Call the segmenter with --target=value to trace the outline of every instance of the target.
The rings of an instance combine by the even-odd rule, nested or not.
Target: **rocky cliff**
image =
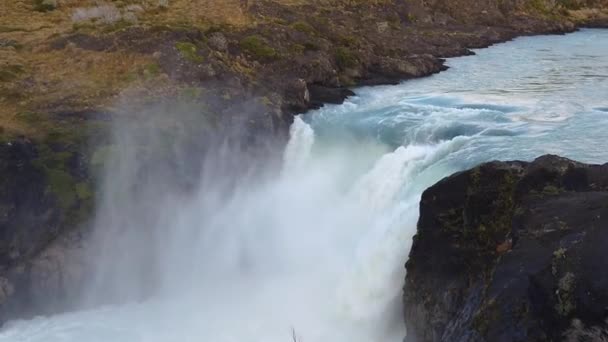
[[[408,262],[404,296],[405,318],[408,331],[407,341],[603,341],[607,337],[606,322],[608,303],[608,261],[604,254],[608,241],[608,165],[587,165],[548,154],[531,162],[491,162],[446,178],[424,192],[421,203],[418,228]]]

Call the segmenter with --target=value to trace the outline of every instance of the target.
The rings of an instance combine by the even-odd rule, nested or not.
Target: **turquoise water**
[[[447,63],[449,70],[431,77],[406,82],[400,85],[364,88],[358,90],[357,95],[342,106],[330,106],[310,115],[306,118],[321,135],[335,135],[335,130],[342,130],[381,141],[395,148],[399,146],[436,144],[441,141],[460,139],[467,141],[439,163],[449,168],[460,169],[493,159],[516,159],[529,160],[546,153],[558,154],[586,162],[604,163],[608,160],[608,30],[583,30],[566,36],[525,37],[487,49],[477,50],[477,56],[450,59]]]
[[[489,160],[530,160],[550,152],[585,162],[600,163],[608,162],[608,30],[585,30],[564,36],[527,37],[479,51],[476,56],[448,59],[449,70],[427,78],[405,82],[399,85],[356,89],[357,94],[342,105],[328,106],[295,119],[282,170],[276,178],[242,186],[231,196],[214,196],[213,184],[201,184],[191,196],[176,195],[163,201],[139,197],[163,219],[156,223],[139,219],[127,206],[98,211],[99,217],[126,218],[131,226],[146,226],[146,231],[160,232],[153,253],[161,261],[158,267],[163,290],[149,301],[8,323],[0,332],[0,341],[55,342],[105,341],[128,342],[193,341],[218,342],[341,341],[356,342],[401,341],[406,333],[401,319],[401,295],[405,263],[418,216],[418,201],[423,190],[449,174]],[[109,265],[101,277],[113,277],[126,288],[141,281],[132,270],[147,266],[125,258],[117,260],[111,244],[99,263]],[[138,244],[139,229],[121,237],[121,243],[134,248],[152,248]],[[124,187],[122,170],[132,170],[127,164],[108,172],[115,186]],[[123,272],[111,274],[118,264]]]

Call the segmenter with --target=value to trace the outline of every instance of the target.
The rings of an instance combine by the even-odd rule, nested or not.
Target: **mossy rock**
[[[253,57],[257,59],[275,59],[278,55],[276,50],[267,44],[266,40],[260,36],[256,35],[252,35],[245,38],[240,41],[240,47],[246,52]]]
[[[72,176],[64,170],[58,169],[47,169],[46,173],[48,184],[48,189],[56,198],[61,208],[65,210],[69,209],[75,204],[78,197],[75,188],[75,182]]]
[[[187,60],[194,63],[202,63],[204,60],[204,58],[198,54],[198,49],[196,45],[190,42],[176,42],[175,47],[179,52],[182,57]]]
[[[75,185],[76,196],[77,194],[78,199],[83,200],[88,200],[92,198],[93,196],[93,191],[89,183],[85,182],[80,182]]]

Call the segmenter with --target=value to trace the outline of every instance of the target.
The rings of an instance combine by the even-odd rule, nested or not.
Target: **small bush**
[[[353,36],[348,35],[344,35],[339,38],[339,43],[342,45],[349,47],[354,47],[358,45],[357,39]]]
[[[528,8],[532,10],[540,13],[544,13],[548,11],[545,4],[543,0],[530,0],[528,3]]]
[[[188,42],[178,42],[174,45],[184,59],[188,60],[195,63],[202,63],[205,59],[197,53],[198,51],[197,46],[192,43]]]
[[[335,55],[335,59],[338,66],[343,69],[355,67],[357,65],[357,61],[356,57],[352,54],[351,50],[345,47],[339,47],[336,51]]]
[[[305,45],[304,46],[305,50],[310,51],[319,51],[320,49],[320,48],[316,43],[312,42],[307,42],[303,44]]]
[[[291,25],[292,28],[298,31],[309,34],[313,34],[316,32],[314,28],[309,24],[303,21],[297,21]]]
[[[255,35],[252,36],[249,36],[241,40],[240,44],[241,48],[254,57],[260,59],[272,59],[277,57],[277,53],[275,49],[268,45],[262,37]]]
[[[45,12],[55,10],[57,7],[57,0],[34,0],[34,10],[41,12]]]
[[[557,4],[563,8],[570,10],[578,10],[582,8],[583,7],[581,3],[579,1],[575,0],[558,0],[557,3]]]
[[[150,78],[158,76],[161,72],[161,68],[159,64],[157,63],[152,63],[147,65],[146,65],[143,70],[143,74],[145,78]]]
[[[289,51],[294,54],[301,54],[306,50],[305,46],[304,46],[300,44],[294,44],[290,46]]]

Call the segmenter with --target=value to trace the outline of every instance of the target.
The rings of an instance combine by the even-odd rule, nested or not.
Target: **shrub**
[[[579,1],[575,0],[558,0],[557,3],[557,4],[563,8],[570,10],[578,10],[582,8],[582,4]]]
[[[290,46],[289,51],[292,53],[297,54],[301,54],[306,50],[305,46],[304,46],[300,44],[294,44]]]
[[[241,48],[254,57],[260,59],[272,59],[277,57],[277,53],[275,49],[268,45],[262,37],[255,35],[252,36],[249,36],[241,40],[240,44]]]
[[[314,28],[309,24],[307,22],[301,21],[297,21],[291,25],[292,28],[298,31],[309,34],[313,34],[316,32]]]
[[[159,64],[157,63],[153,63],[146,65],[143,70],[143,73],[146,78],[149,78],[158,76],[161,72],[161,68]]]
[[[178,42],[174,45],[184,59],[188,60],[195,63],[202,63],[205,59],[197,53],[198,51],[197,46],[192,43],[188,42]]]
[[[34,9],[37,11],[44,12],[51,11],[57,8],[57,0],[34,0]]]
[[[344,47],[339,47],[336,51],[335,55],[335,59],[338,66],[343,69],[355,67],[357,64],[357,60],[356,58],[348,48]]]
[[[320,50],[320,48],[316,43],[312,42],[307,42],[303,44],[305,45],[304,46],[305,50],[310,51],[316,51]]]

